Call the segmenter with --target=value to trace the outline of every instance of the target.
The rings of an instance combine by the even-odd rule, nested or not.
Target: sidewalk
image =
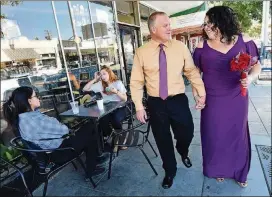
[[[195,135],[190,150],[190,156],[194,165],[189,169],[185,168],[180,159],[180,156],[176,152],[176,157],[178,164],[178,169],[176,178],[172,187],[166,190],[160,186],[164,176],[161,159],[156,157],[148,145],[145,148],[146,152],[159,174],[158,176],[155,176],[152,170],[139,150],[132,148],[125,151],[121,151],[119,157],[114,161],[112,171],[112,176],[110,180],[105,177],[100,183],[97,188],[93,189],[90,183],[84,181],[83,171],[75,172],[72,166],[68,166],[51,180],[48,186],[47,196],[106,196],[110,195],[119,196],[269,196],[268,186],[266,182],[260,159],[256,150],[256,145],[266,145],[271,146],[271,86],[251,86],[250,91],[249,122],[252,146],[252,156],[251,169],[248,176],[248,188],[242,188],[236,184],[233,180],[226,180],[222,183],[218,183],[215,179],[211,179],[203,176],[202,171],[202,163],[201,146],[199,126],[200,118],[200,112],[193,110],[194,102],[191,92],[188,90],[187,94],[189,98],[195,125]],[[34,195],[42,195],[43,186],[34,191]],[[158,152],[152,135],[150,135],[150,139],[157,151]]]

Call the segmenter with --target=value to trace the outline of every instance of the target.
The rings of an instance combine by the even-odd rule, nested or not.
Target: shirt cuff
[[[198,96],[203,97],[201,96],[206,96],[206,92],[205,89],[200,88],[200,89],[197,90],[198,94]]]
[[[139,111],[144,109],[144,107],[141,101],[139,102],[135,102],[135,105],[136,111]]]

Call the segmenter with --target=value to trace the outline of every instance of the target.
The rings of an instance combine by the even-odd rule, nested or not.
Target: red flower
[[[245,53],[242,53],[239,57],[239,61],[244,62],[248,65],[249,65],[251,57],[249,57],[251,56]]]
[[[237,68],[238,65],[235,59],[234,58],[231,62],[231,71],[237,71],[237,70],[238,66]]]
[[[230,70],[233,71],[240,71],[241,73],[240,79],[243,79],[247,77],[247,73],[251,66],[252,67],[257,61],[257,57],[252,58],[249,54],[245,53],[239,53],[235,58],[231,60],[230,65]],[[247,89],[240,85],[241,87],[241,92],[242,96],[246,96],[247,94]]]
[[[249,64],[245,61],[239,61],[238,66],[239,71],[241,71],[246,70]]]
[[[250,62],[251,56],[245,53],[240,53],[242,54],[238,54],[231,62],[231,71],[244,71],[248,69],[250,65]]]

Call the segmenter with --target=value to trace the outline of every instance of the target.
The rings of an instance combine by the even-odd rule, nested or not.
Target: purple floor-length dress
[[[253,41],[245,42],[243,41],[243,37],[239,35],[238,40],[232,48],[225,54],[213,49],[204,40],[203,48],[196,48],[193,56],[195,64],[203,73],[203,79],[206,91],[206,106],[201,112],[201,121],[200,125],[201,131],[202,150],[203,160],[203,172],[205,176],[213,178],[231,178],[242,183],[246,181],[250,166],[251,152],[250,138],[248,124],[248,96],[242,96],[240,89],[240,72],[236,72],[230,71],[230,63],[233,57],[235,57],[241,51],[246,52],[253,56],[259,56],[257,48]]]

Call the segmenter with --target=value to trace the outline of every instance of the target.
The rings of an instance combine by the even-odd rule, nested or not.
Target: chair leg
[[[35,180],[36,174],[36,168],[34,168],[32,179],[31,184],[31,190],[32,188]]]
[[[114,147],[115,143],[115,137],[113,137],[112,142],[110,153],[109,170],[108,168],[108,178],[109,180],[111,176],[111,172],[112,164],[113,156],[114,152],[113,152],[115,145]]]
[[[156,157],[158,157],[158,155],[151,143],[148,139],[146,139],[148,143],[153,151]]]
[[[46,181],[44,183],[43,196],[44,197],[46,196],[48,183],[48,179],[46,179]]]
[[[79,156],[77,159],[80,164],[82,167],[85,173],[85,177],[89,179],[92,184],[95,189],[97,185],[95,183],[92,178],[93,177],[89,177],[87,171],[87,170],[81,158]]]
[[[108,175],[108,179],[110,179],[111,175],[112,164],[113,156],[114,153],[112,152],[111,151],[110,156],[109,166]]]
[[[21,171],[18,170],[19,173],[22,179],[24,185],[26,189],[28,196],[32,196],[31,197],[33,196],[28,187],[25,180],[24,175]]]
[[[118,146],[117,148],[116,157],[120,156],[119,155],[120,147]]]
[[[71,162],[75,170],[77,171],[78,169],[75,163],[74,162],[73,160],[72,162]]]
[[[148,162],[150,166],[155,174],[155,175],[159,175],[158,174],[151,162],[144,151],[142,147],[139,147],[139,148]]]

